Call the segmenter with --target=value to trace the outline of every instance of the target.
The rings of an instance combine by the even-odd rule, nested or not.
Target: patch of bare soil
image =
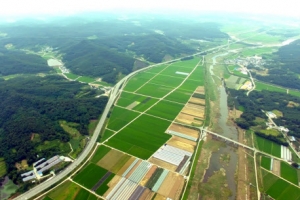
[[[196,90],[195,91],[196,93],[205,94],[205,90],[204,86],[198,86]]]
[[[196,109],[198,110],[196,110],[193,108],[185,106],[182,110],[181,113],[182,113],[194,116],[195,117],[202,119],[204,119],[205,111],[205,109],[201,110]]]
[[[204,105],[205,107],[205,102],[206,104],[205,99],[195,98],[196,97],[191,97],[189,101],[191,103]]]
[[[173,123],[169,128],[169,130],[170,130],[184,134],[197,138],[198,138],[199,134],[199,131],[198,131],[194,129],[189,128],[178,124]]]
[[[147,173],[140,183],[140,185],[145,186],[145,185],[147,182],[151,177],[155,171],[158,167],[155,165],[153,165],[149,171]]]
[[[275,175],[280,176],[280,161],[275,159],[273,159],[273,166],[272,170]]]
[[[122,175],[133,162],[134,162],[135,158],[133,157],[131,157],[125,164],[117,173],[118,175],[122,176]]]
[[[180,113],[177,117],[175,121],[181,123],[189,125],[198,124],[198,125],[202,125],[203,121],[196,120],[195,118],[197,118],[203,120],[205,119],[203,118],[202,118],[191,115],[183,113]]]
[[[180,139],[176,140],[177,139],[172,139],[172,138],[166,143],[169,145],[183,150],[193,153],[195,149],[195,145],[193,145],[180,141]],[[180,138],[179,136],[178,138]]]
[[[134,101],[134,102],[127,106],[126,109],[130,109],[131,110],[132,109],[140,103],[141,102]]]
[[[121,158],[121,157],[125,154],[119,151],[117,151],[113,149],[111,150],[99,161],[98,161],[97,165],[102,167],[108,170],[112,170],[111,169]]]
[[[177,166],[164,161],[153,157],[152,156],[149,160],[149,162],[153,163],[154,164],[169,170],[174,172],[176,170]]]
[[[170,198],[176,200],[180,199],[180,195],[184,186],[185,181],[183,177],[184,176],[177,176],[177,178],[174,185],[173,186],[168,196]]]

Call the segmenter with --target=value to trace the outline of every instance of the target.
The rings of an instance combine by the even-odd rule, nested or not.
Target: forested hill
[[[102,77],[102,81],[103,80],[110,83],[115,83],[116,80],[119,73],[128,74],[132,71],[134,64],[135,59],[123,53],[120,53],[115,50],[106,47],[102,45],[96,40],[84,40],[72,46],[65,49],[61,49],[62,52],[64,52],[64,61],[67,68],[71,69],[72,72],[76,74],[85,75],[95,77]]]
[[[85,75],[95,77],[102,77],[102,80],[111,83],[115,83],[119,73],[125,74],[126,75],[133,71],[133,68],[135,60],[132,56],[126,53],[127,51],[131,51],[139,57],[142,57],[147,60],[155,63],[162,62],[166,55],[176,57],[193,53],[196,51],[182,44],[176,39],[157,34],[149,34],[151,35],[131,36],[125,36],[109,37],[104,39],[88,40],[79,41],[78,43],[67,48],[61,48],[60,51],[64,53],[64,61],[67,68],[71,69],[72,72],[76,74]]]
[[[89,120],[93,119],[97,119],[102,112],[107,102],[107,97],[95,98],[97,91],[83,84],[76,82],[70,82],[59,76],[48,76],[44,77],[36,77],[16,78],[5,81],[2,79],[0,85],[0,110],[0,157],[4,157],[7,164],[9,173],[15,170],[15,163],[23,159],[27,159],[29,163],[35,161],[37,155],[42,156],[49,157],[60,153],[61,151],[58,146],[53,146],[52,148],[43,150],[36,148],[45,141],[52,141],[57,139],[63,142],[68,142],[71,136],[63,130],[59,123],[59,120],[65,120],[69,122],[74,122],[78,124],[77,130],[82,134],[88,134],[88,128]],[[31,141],[32,132],[39,135],[39,141]]]
[[[212,41],[226,39],[228,35],[220,31],[219,25],[215,23],[199,22],[195,20],[190,20],[182,21],[165,17],[140,17],[133,16],[121,21],[117,16],[98,16],[96,15],[90,18],[81,15],[65,18],[44,20],[45,22],[30,20],[26,22],[18,22],[11,24],[1,25],[0,30],[3,36],[0,39],[0,49],[9,44],[14,46],[13,50],[7,50],[0,60],[0,74],[5,75],[16,73],[16,65],[27,70],[18,73],[37,73],[37,69],[41,72],[49,71],[43,60],[34,55],[26,55],[15,50],[22,49],[28,49],[32,52],[39,52],[43,47],[48,46],[54,48],[55,51],[63,55],[63,60],[72,73],[81,76],[87,76],[95,78],[101,77],[105,82],[114,83],[121,77],[130,73],[137,68],[133,65],[137,59],[152,63],[158,63],[165,60],[191,54],[201,50],[203,45],[194,41],[194,45],[188,45],[191,41],[191,39]],[[4,66],[6,71],[2,70]]]
[[[283,46],[275,53],[273,53],[271,60],[269,60],[267,65],[264,67],[268,68],[268,76],[265,76],[255,75],[256,78],[263,81],[268,82],[286,87],[300,90],[300,40],[297,40],[288,45],[284,46]]]
[[[17,51],[9,51],[5,49],[0,49],[0,75],[4,76],[8,75],[21,73],[22,74],[29,74],[45,72],[48,72],[52,69],[47,66],[47,61],[40,57],[36,55],[28,54],[23,53],[25,52]]]
[[[300,106],[300,98],[287,94],[277,92],[269,91],[264,90],[264,92],[252,91],[248,97],[244,91],[240,90],[228,89],[229,97],[228,99],[229,107],[233,108],[234,105],[237,109],[241,106],[245,109],[241,117],[237,120],[237,124],[244,129],[248,129],[251,127],[261,125],[266,128],[265,122],[262,122],[256,119],[259,118],[267,118],[265,113],[261,111],[268,111],[279,110],[282,114],[282,116],[278,116],[274,121],[279,126],[285,126],[290,130],[288,134],[300,138],[300,121],[299,116]],[[271,135],[269,139],[274,140],[277,142],[276,138],[271,138]],[[280,137],[282,138],[282,134]]]

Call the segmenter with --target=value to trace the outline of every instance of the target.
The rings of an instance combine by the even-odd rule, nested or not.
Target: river
[[[203,182],[207,182],[208,178],[212,176],[215,171],[219,171],[222,167],[226,172],[226,178],[228,187],[231,191],[231,195],[229,199],[234,200],[236,196],[237,185],[235,179],[235,174],[237,167],[238,159],[237,150],[227,145],[223,147],[220,147],[218,151],[212,153],[209,167],[206,172],[204,178]],[[215,87],[218,87],[219,93],[219,110],[220,116],[218,120],[218,125],[222,131],[220,134],[229,138],[236,140],[238,139],[238,133],[235,127],[227,124],[228,119],[228,115],[227,94],[224,85],[220,86],[220,87],[216,85]],[[216,76],[213,72],[213,69],[217,62],[216,59],[219,57],[227,55],[229,53],[225,53],[216,55],[212,59],[213,63],[210,67],[210,72],[211,76]],[[224,164],[221,159],[220,160],[221,155],[229,155],[230,159],[228,163]],[[222,78],[217,76],[220,80]]]

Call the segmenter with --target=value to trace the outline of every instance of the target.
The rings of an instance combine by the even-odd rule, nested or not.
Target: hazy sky
[[[227,11],[259,13],[275,14],[300,17],[299,7],[300,1],[298,0],[210,0],[206,1],[200,0],[184,0],[180,1],[176,0],[105,0],[29,0],[2,0],[0,10],[0,15],[9,16],[29,14],[70,14],[76,12],[102,10],[115,10],[120,9],[125,10],[132,9],[145,10],[150,11],[160,9],[178,10],[211,11]]]

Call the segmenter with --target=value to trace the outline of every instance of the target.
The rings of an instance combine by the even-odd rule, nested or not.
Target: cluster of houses
[[[251,57],[247,57],[245,58],[239,57],[235,59],[227,60],[225,60],[225,64],[230,64],[241,65],[246,67],[250,65],[251,63],[254,67],[259,68],[263,68],[263,65],[267,63],[261,58],[263,57],[257,56],[253,56]]]

